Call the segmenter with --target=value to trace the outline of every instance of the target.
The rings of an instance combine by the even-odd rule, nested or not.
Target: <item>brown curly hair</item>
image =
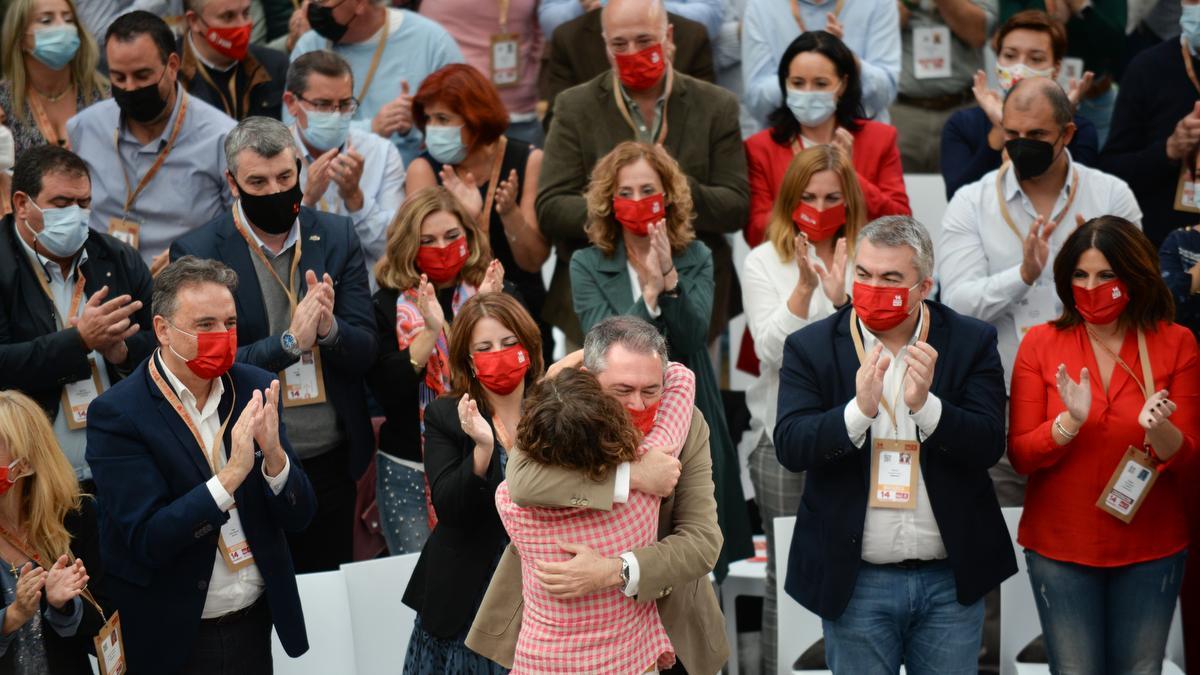
[[[622,405],[604,392],[595,376],[588,371],[565,369],[554,377],[544,379],[533,386],[525,400],[525,409],[518,427],[516,442],[521,451],[538,463],[582,472],[594,481],[603,481],[608,471],[624,462],[636,460],[640,436]]]
[[[681,253],[696,237],[691,222],[694,217],[693,201],[686,176],[675,160],[660,146],[626,140],[619,144],[594,166],[585,196],[588,212],[588,222],[585,229],[589,242],[607,256],[612,256],[621,227],[613,215],[613,199],[618,191],[618,175],[620,170],[641,160],[646,160],[658,175],[663,185],[665,204],[667,208],[667,233],[673,254]]]

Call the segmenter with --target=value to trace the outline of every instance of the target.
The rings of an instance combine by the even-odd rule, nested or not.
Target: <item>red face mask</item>
[[[647,406],[640,410],[636,410],[629,408],[625,408],[634,425],[643,435],[647,435],[652,429],[661,403],[661,399],[651,405]]]
[[[1097,325],[1102,325],[1110,323],[1119,317],[1130,301],[1127,288],[1121,280],[1117,279],[1089,289],[1073,284],[1072,289],[1076,308],[1085,321]]]
[[[664,197],[662,193],[657,193],[638,200],[615,196],[613,200],[613,215],[626,231],[637,236],[647,236],[650,225],[664,218],[665,214]]]
[[[613,53],[620,81],[626,88],[639,91],[649,89],[657,84],[665,72],[666,64],[662,44],[658,43],[640,51],[628,54]]]
[[[488,352],[477,352],[472,355],[476,371],[476,377],[483,386],[495,394],[504,395],[512,393],[523,380],[530,365],[528,353],[522,345],[518,344],[501,350]]]
[[[876,332],[887,331],[903,322],[910,313],[908,302],[911,289],[869,285],[856,281],[853,286],[853,303],[856,314],[869,329]]]
[[[845,223],[846,217],[845,204],[841,203],[821,211],[809,204],[802,201],[793,212],[793,220],[799,228],[807,237],[809,241],[814,243],[824,241],[834,236]]]
[[[191,359],[185,359],[187,367],[197,376],[206,380],[216,379],[227,372],[234,362],[237,349],[236,327],[232,327],[225,332],[203,332],[195,334],[189,333],[172,325],[179,332],[197,339],[197,355]],[[172,352],[181,359],[185,358],[171,347]]]
[[[15,460],[8,465],[0,468],[0,495],[7,493],[15,484],[16,481],[29,473],[21,471],[17,468],[21,460]]]
[[[416,266],[434,283],[445,283],[455,279],[463,267],[469,256],[469,247],[465,236],[453,241],[444,247],[420,246],[416,258]]]
[[[219,53],[236,61],[243,60],[248,51],[253,24],[246,24],[242,26],[230,27],[209,27],[204,33],[204,37],[211,47]]]

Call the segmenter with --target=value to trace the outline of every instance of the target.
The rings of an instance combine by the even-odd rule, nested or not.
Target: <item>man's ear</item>
[[[230,171],[226,170],[225,177],[231,193],[235,200],[236,199],[240,198],[240,193],[238,189],[236,181]]]

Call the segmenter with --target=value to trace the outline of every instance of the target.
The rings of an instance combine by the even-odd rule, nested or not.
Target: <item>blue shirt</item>
[[[704,24],[710,39],[715,42],[719,37],[724,16],[723,0],[666,0],[665,5],[667,12]],[[538,20],[543,34],[548,40],[558,26],[583,14],[583,8],[579,0],[541,0],[538,9]]]
[[[1200,294],[1191,293],[1191,268],[1200,263],[1200,227],[1189,226],[1174,230],[1167,235],[1159,251],[1159,257],[1163,279],[1170,290],[1176,305],[1176,322],[1188,327],[1200,337]]]
[[[115,99],[99,101],[68,120],[67,131],[73,149],[89,166],[92,198],[90,227],[101,232],[108,232],[110,220],[123,218],[140,224],[139,251],[148,265],[178,237],[204,224],[228,208],[232,201],[225,175],[224,137],[237,124],[221,111],[194,97],[188,96],[187,110],[175,144],[155,176],[150,180],[126,214],[124,208],[128,188],[135,188],[167,143],[175,124],[185,92],[177,85],[175,106],[160,137],[143,145],[124,124]],[[118,153],[114,149],[114,130],[119,130]]]
[[[388,9],[388,37],[375,75],[365,96],[360,92],[375,54],[382,30],[361,43],[332,45],[314,31],[307,32],[298,39],[291,55],[292,62],[304,53],[328,48],[347,60],[352,68],[356,96],[360,104],[354,116],[353,127],[371,134],[371,121],[382,107],[401,95],[401,81],[407,81],[410,94],[415,94],[426,77],[443,66],[464,61],[461,51],[451,36],[436,22],[408,10]],[[420,153],[422,136],[415,126],[405,135],[393,134],[392,140],[400,151],[405,166]],[[283,121],[290,126],[295,120],[284,108]]]
[[[893,0],[846,0],[838,18],[845,31],[843,41],[860,59],[863,103],[867,117],[886,122],[890,120],[887,109],[896,97],[901,61],[901,40],[897,3]],[[778,78],[779,63],[787,47],[802,32],[792,13],[790,0],[749,0],[743,21],[742,44],[742,64],[745,92],[742,100],[748,111],[757,122],[764,124],[768,115],[783,103]],[[807,0],[799,0],[800,15],[808,31],[823,30],[827,22],[826,15],[834,10],[836,0],[814,3]]]

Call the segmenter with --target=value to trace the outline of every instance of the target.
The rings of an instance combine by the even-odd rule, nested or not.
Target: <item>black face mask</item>
[[[336,43],[342,38],[347,31],[349,26],[338,23],[333,16],[333,8],[319,5],[314,2],[309,4],[307,11],[307,17],[310,27],[320,35],[330,41]]]
[[[114,85],[111,89],[113,98],[123,114],[135,121],[142,123],[148,123],[158,118],[166,107],[167,99],[162,96],[158,88],[165,76],[166,68],[158,82],[131,90],[122,89]]]
[[[251,195],[234,178],[234,182],[238,189],[241,206],[250,222],[259,229],[269,234],[278,235],[287,232],[292,226],[299,213],[303,193],[300,187],[299,176],[300,165],[297,161],[297,178],[294,186],[281,192],[264,195]]]
[[[1027,180],[1039,177],[1049,169],[1056,157],[1054,150],[1054,143],[1026,138],[1016,138],[1006,142],[1005,147],[1019,180]]]

